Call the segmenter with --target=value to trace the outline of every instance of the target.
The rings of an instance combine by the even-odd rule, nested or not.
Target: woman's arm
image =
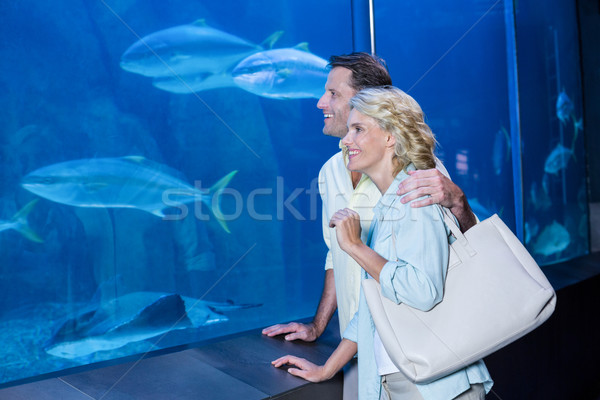
[[[418,309],[426,311],[432,308],[442,300],[449,253],[448,232],[443,220],[443,212],[439,206],[431,206],[419,208],[410,208],[406,205],[409,210],[401,220],[393,222],[392,236],[383,243],[383,248],[396,257],[385,265],[380,273],[380,282],[382,294],[397,303],[401,302]],[[398,216],[403,212],[398,211]]]
[[[298,368],[289,368],[287,372],[311,382],[320,382],[330,379],[350,361],[357,352],[357,343],[344,338],[323,366],[319,366],[305,359],[289,355],[284,356],[271,362],[276,367],[280,367],[284,365],[289,364],[296,366]]]
[[[348,208],[346,208],[336,212],[332,217],[329,224],[330,227],[335,227],[337,239],[341,249],[351,256],[365,271],[379,282],[379,274],[383,267],[388,261],[362,242],[361,237],[360,217],[357,212]]]
[[[423,310],[429,310],[442,299],[444,282],[448,260],[448,237],[440,208],[436,206],[413,208],[406,204],[406,210],[395,210],[399,212],[388,221],[380,223],[393,224],[392,235],[382,244],[378,244],[376,248],[385,250],[383,254],[397,255],[392,261],[386,259],[360,241],[360,219],[357,213],[348,209],[338,211],[331,219],[330,226],[335,226],[337,238],[341,248],[357,261],[372,277],[379,281],[383,295],[398,303],[402,302],[412,307]]]

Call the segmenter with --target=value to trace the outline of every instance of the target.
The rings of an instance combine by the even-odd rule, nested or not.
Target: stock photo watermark
[[[307,187],[297,187],[290,190],[286,187],[284,177],[278,176],[275,183],[275,187],[258,187],[247,192],[232,188],[223,188],[211,193],[208,189],[203,187],[200,180],[194,181],[194,186],[197,191],[195,195],[183,190],[175,188],[163,190],[162,201],[169,213],[164,216],[162,220],[173,221],[179,221],[187,218],[191,215],[198,220],[207,221],[213,218],[222,221],[233,221],[245,215],[256,221],[282,221],[288,219],[292,219],[300,221],[313,221],[320,220],[321,196],[327,196],[326,192],[320,194],[318,178],[314,178]],[[389,194],[384,197],[383,203],[395,212],[387,216],[386,221],[395,221],[404,219],[408,217],[412,220],[417,220],[422,213],[409,205],[401,203],[400,197],[394,194]],[[336,198],[332,204],[339,204],[338,210],[344,208],[349,204],[354,204],[351,208],[355,211],[372,210],[373,199],[369,199],[369,195],[365,193],[354,193],[352,201],[346,195],[336,192]],[[227,204],[226,211],[222,210],[222,202]],[[370,212],[362,214],[370,215]],[[437,219],[436,213],[433,218]]]

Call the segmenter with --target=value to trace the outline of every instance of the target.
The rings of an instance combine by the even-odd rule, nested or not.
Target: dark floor
[[[335,322],[316,343],[288,343],[281,339],[268,338],[255,331],[199,347],[47,379],[1,389],[0,399],[20,400],[159,399],[286,399],[341,399],[341,379],[339,375],[330,382],[319,384],[310,384],[270,365],[270,361],[284,354],[293,353],[316,362],[324,362],[340,340]],[[600,290],[600,252],[589,256],[543,268],[558,294],[557,309],[549,321],[530,334],[487,358],[486,362],[495,380],[494,391],[488,395],[488,399],[511,400],[515,399],[600,400],[600,350],[597,339],[600,315],[597,311],[597,294]]]

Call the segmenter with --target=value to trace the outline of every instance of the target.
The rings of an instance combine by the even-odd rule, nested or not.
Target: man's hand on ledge
[[[319,335],[314,324],[312,323],[306,324],[294,322],[286,324],[277,324],[266,328],[262,330],[262,334],[271,337],[282,334],[286,334],[285,340],[289,341],[298,340],[309,342],[315,341]]]

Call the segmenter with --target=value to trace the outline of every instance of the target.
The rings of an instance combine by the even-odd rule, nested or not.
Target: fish
[[[556,114],[561,123],[566,124],[570,117],[572,117],[574,112],[574,106],[572,102],[563,89],[559,95],[557,99],[556,106]]]
[[[544,167],[544,171],[549,174],[557,174],[561,170],[565,168],[568,164],[569,159],[573,156],[573,150],[565,147],[559,143],[552,151],[546,159]]]
[[[200,74],[209,75],[218,74],[231,69],[241,60],[251,54],[264,50],[263,45],[273,45],[283,32],[278,31],[269,36],[260,46],[236,36],[208,26],[204,20],[199,20],[191,24],[181,25],[154,32],[142,38],[129,47],[121,56],[120,67],[126,71],[149,77],[160,77],[191,76]]]
[[[232,71],[233,80],[237,86],[249,92],[263,97],[275,99],[318,98],[322,96],[328,73],[326,60],[309,52],[306,44],[302,43],[292,48],[286,48],[267,50],[250,55],[241,61]]]
[[[574,127],[575,135],[576,135],[578,131],[583,131],[583,118],[579,118],[578,120],[574,120]]]
[[[533,247],[533,252],[544,256],[548,256],[565,250],[570,245],[570,236],[568,231],[560,224],[554,220],[551,224],[545,227],[538,237]]]
[[[539,210],[544,211],[548,210],[552,205],[552,201],[548,193],[547,183],[549,175],[545,174],[544,173],[543,184],[539,185],[536,181],[532,182],[530,189],[530,196],[529,196],[531,203],[535,210]]]
[[[102,304],[89,306],[72,316],[60,321],[54,333],[44,346],[44,350],[49,354],[63,359],[74,359],[90,355],[99,351],[115,350],[131,343],[146,340],[173,331],[212,325],[228,321],[228,317],[222,312],[261,306],[261,304],[244,304],[236,305],[230,302],[222,303],[205,301],[173,293],[153,292],[133,292],[115,298]]]
[[[511,144],[510,143],[510,137],[508,133],[504,127],[501,127],[495,134],[492,156],[492,160],[494,168],[496,175],[500,175],[504,166],[510,159]]]
[[[13,216],[10,220],[0,220],[0,232],[10,230],[15,230],[31,241],[38,243],[43,243],[44,241],[35,231],[31,229],[28,223],[27,217],[39,200],[40,199],[34,199],[28,203],[16,213]]]
[[[539,226],[536,220],[534,218],[530,221],[525,222],[524,226],[525,236],[525,244],[529,244],[532,239],[536,236],[539,231]]]
[[[200,74],[185,76],[179,76],[155,77],[152,83],[154,87],[169,92],[179,94],[186,94],[195,93],[207,90],[231,87],[237,87],[230,73],[208,74]]]
[[[39,196],[58,203],[79,207],[114,208],[135,208],[165,219],[174,219],[178,216],[164,214],[168,208],[177,207],[184,213],[183,204],[200,201],[207,205],[223,229],[230,233],[220,209],[219,201],[213,201],[213,196],[226,187],[237,171],[232,171],[217,182],[208,191],[195,188],[176,176],[178,172],[140,156],[127,156],[118,158],[99,158],[72,160],[40,168],[26,175],[21,182],[23,188]]]

